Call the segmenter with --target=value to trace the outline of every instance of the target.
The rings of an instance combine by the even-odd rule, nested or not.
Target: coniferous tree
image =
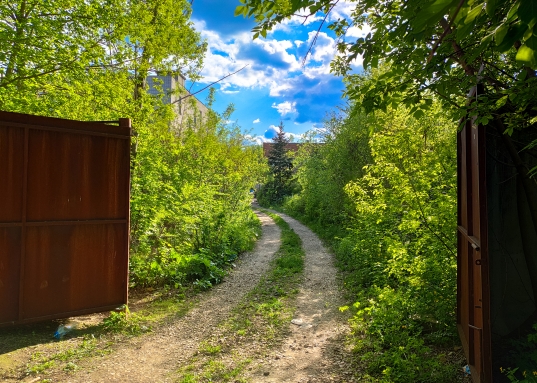
[[[273,138],[273,142],[268,157],[268,163],[272,178],[265,184],[258,197],[261,203],[281,203],[284,197],[291,194],[292,186],[293,167],[292,160],[288,153],[287,144],[291,141],[285,135],[283,123],[280,122],[278,134]]]
[[[269,155],[268,162],[275,181],[275,187],[279,190],[282,197],[285,193],[286,186],[292,176],[292,169],[293,165],[287,151],[287,145],[290,140],[285,135],[283,123],[280,122],[278,134],[273,139],[273,144]]]

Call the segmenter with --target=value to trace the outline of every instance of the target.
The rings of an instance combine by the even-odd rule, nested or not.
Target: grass
[[[199,353],[191,359],[190,364],[178,371],[178,383],[222,382],[245,382],[244,374],[246,367],[252,363],[252,352],[261,355],[271,348],[277,345],[286,333],[294,312],[294,300],[298,292],[304,266],[304,254],[300,238],[283,219],[274,214],[264,211],[274,220],[281,230],[281,244],[271,264],[271,269],[250,292],[246,295],[238,306],[234,308],[228,320],[221,324],[213,337],[200,345]]]
[[[49,344],[48,349],[50,350],[35,352],[32,354],[30,362],[26,365],[26,375],[47,373],[46,372],[54,367],[68,371],[76,371],[78,367],[75,362],[88,357],[99,356],[103,356],[110,353],[111,349],[107,347],[102,347],[98,342],[96,338],[92,336],[84,336],[81,342],[63,342],[58,350],[55,344]]]
[[[81,359],[103,356],[113,352],[113,345],[129,337],[138,336],[150,332],[162,324],[184,315],[193,305],[192,300],[188,299],[193,292],[186,292],[182,289],[162,289],[157,291],[134,291],[136,311],[130,312],[128,307],[119,312],[112,312],[105,318],[92,324],[81,322],[80,326],[68,334],[60,341],[53,339],[54,331],[62,321],[56,320],[21,326],[0,329],[0,381],[9,376],[46,375],[61,371],[72,372],[79,370],[78,364]]]

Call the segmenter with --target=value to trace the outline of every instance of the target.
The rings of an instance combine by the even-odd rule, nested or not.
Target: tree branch
[[[452,40],[452,46],[456,55],[458,59],[458,63],[462,66],[467,75],[474,76],[475,72],[473,68],[468,65],[463,58],[464,52],[460,46],[459,46],[455,40]],[[451,29],[450,25],[444,17],[440,21],[441,26],[445,29],[446,35],[452,33],[452,29]]]
[[[440,45],[447,34],[451,33],[451,27],[463,4],[464,4],[465,0],[460,0],[460,1],[454,13],[451,18],[451,20],[448,25],[448,28],[444,28],[444,31],[433,47],[428,57],[427,62],[431,62],[430,61],[434,55],[439,46]]]

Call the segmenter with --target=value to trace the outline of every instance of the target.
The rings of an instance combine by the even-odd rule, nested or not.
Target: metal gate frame
[[[130,186],[130,146],[131,128],[129,119],[120,119],[115,126],[102,123],[76,121],[6,112],[0,113],[0,326],[32,322],[110,310],[128,301],[129,214]]]
[[[486,138],[485,127],[475,125],[468,119],[463,128],[458,134],[457,152],[458,164],[458,205],[457,310],[457,326],[467,360],[470,367],[473,383],[492,383],[492,362],[490,316],[490,294],[487,213],[486,168]]]

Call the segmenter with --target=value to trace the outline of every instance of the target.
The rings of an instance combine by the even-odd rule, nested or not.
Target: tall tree
[[[268,161],[270,177],[263,187],[258,196],[261,203],[281,203],[284,197],[291,194],[292,189],[293,165],[292,160],[289,155],[287,146],[290,141],[285,134],[283,122],[279,125],[277,135],[272,139],[272,143],[268,157]]]
[[[101,60],[106,54],[105,47],[119,38],[114,35],[115,25],[122,23],[124,13],[119,1],[106,2],[75,0],[70,1],[62,0],[45,1],[33,0],[24,0],[20,1],[4,2],[0,5],[0,69],[0,89],[16,84],[19,88],[26,82],[40,79],[49,74],[68,71],[73,72],[82,70],[91,63],[104,64]]]
[[[98,115],[97,119],[114,119],[120,115],[138,119],[154,113],[153,100],[145,96],[145,78],[152,72],[179,73],[196,75],[202,63],[205,46],[190,20],[191,6],[189,1],[155,0],[142,1],[112,0],[108,1],[58,0],[43,1],[37,0],[21,0],[0,4],[0,98],[0,107],[5,110],[78,118],[90,119],[91,112]]]
[[[292,161],[288,154],[288,149],[287,145],[289,144],[290,140],[286,137],[284,129],[283,122],[281,122],[279,126],[277,135],[273,138],[273,142],[268,159],[268,163],[275,180],[277,188],[280,192],[279,194],[283,195],[286,189],[292,174],[292,170],[293,166]]]

